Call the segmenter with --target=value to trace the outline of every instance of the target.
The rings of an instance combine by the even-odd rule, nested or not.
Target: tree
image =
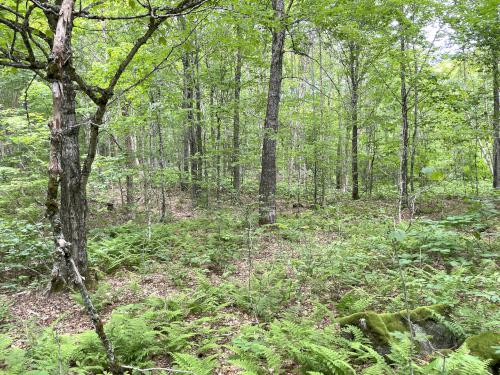
[[[241,45],[238,44],[236,54],[236,58],[234,78],[234,103],[233,126],[233,156],[232,160],[233,166],[233,186],[238,195],[239,193],[241,181],[240,150],[240,106],[241,86],[242,64],[242,50]],[[236,38],[241,38],[241,29],[238,25],[236,28]]]
[[[86,188],[96,154],[100,126],[103,121],[104,115],[120,79],[138,52],[169,17],[194,9],[202,5],[207,0],[181,0],[175,7],[143,5],[144,13],[135,12],[131,15],[98,15],[90,12],[94,9],[104,6],[100,3],[93,3],[76,11],[72,0],[58,0],[54,4],[35,2],[21,6],[18,1],[10,1],[0,5],[0,26],[4,32],[11,36],[11,49],[0,48],[0,65],[33,71],[41,78],[51,83],[53,99],[53,118],[50,123],[51,135],[49,174],[49,182],[47,192],[47,214],[52,224],[56,248],[61,241],[67,242],[80,274],[84,277],[88,276],[86,245],[86,221],[88,210]],[[104,87],[87,83],[91,80],[83,76],[73,61],[73,26],[77,18],[85,20],[103,21],[107,20],[114,21],[147,20],[147,29],[135,41],[123,59],[115,69]],[[80,127],[76,125],[75,102],[75,85],[91,99],[97,108],[90,122],[90,134],[86,157],[82,167],[80,163],[79,134]],[[68,281],[70,273],[61,257],[56,257],[52,271],[51,290],[57,290]],[[60,206],[56,200],[60,184]],[[33,24],[44,25],[36,28]],[[17,37],[18,33],[21,37],[21,42]],[[152,73],[143,78],[147,79]]]
[[[451,15],[450,20],[451,24],[458,33],[458,38],[461,43],[467,47],[475,46],[478,52],[484,51],[486,53],[481,57],[483,66],[487,67],[491,72],[493,109],[492,122],[492,130],[493,150],[492,154],[493,164],[493,187],[500,190],[500,99],[499,95],[500,85],[499,71],[500,39],[500,15],[498,9],[498,2],[494,0],[481,0],[477,1],[467,0],[457,0],[450,9]]]
[[[276,202],[275,198],[276,188],[276,139],[278,128],[280,99],[283,67],[283,59],[285,36],[286,31],[283,24],[286,16],[284,12],[284,0],[272,0],[272,6],[276,19],[276,25],[273,26],[272,33],[272,41],[269,85],[262,151],[261,168],[261,174],[259,192],[259,222],[261,225],[274,223],[276,219]]]

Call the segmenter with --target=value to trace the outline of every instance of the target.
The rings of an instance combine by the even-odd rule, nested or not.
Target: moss
[[[445,316],[449,314],[449,306],[441,304],[432,305],[427,307],[420,307],[410,311],[410,317],[413,322],[416,322],[425,320],[430,319],[434,317],[436,313],[440,315]],[[400,312],[401,315],[404,312]]]
[[[500,354],[496,352],[496,347],[500,346],[500,332],[485,332],[480,334],[470,337],[465,340],[465,343],[472,354],[480,358],[487,360],[487,359],[492,360],[491,365],[494,366],[500,363]]]
[[[389,345],[391,338],[391,333],[396,332],[409,332],[406,320],[407,314],[406,310],[395,313],[385,313],[379,314],[371,311],[354,314],[338,319],[340,326],[353,325],[362,328],[377,339],[381,344]],[[413,322],[419,322],[428,320],[433,318],[435,314],[446,315],[448,308],[446,305],[434,305],[426,307],[420,307],[410,311],[410,317]],[[366,327],[362,327],[361,319],[365,319]]]

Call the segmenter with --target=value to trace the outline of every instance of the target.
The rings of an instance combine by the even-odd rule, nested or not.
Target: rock
[[[493,369],[493,373],[498,374],[500,369],[500,354],[497,349],[500,348],[500,332],[495,332],[489,331],[477,335],[471,336],[466,339],[464,343],[467,347],[471,354],[484,360],[491,360],[490,365]]]
[[[421,353],[429,354],[439,349],[446,349],[455,348],[460,345],[462,340],[445,325],[439,317],[444,317],[448,316],[448,308],[444,305],[435,305],[427,307],[420,307],[409,312],[412,328],[420,345]],[[374,349],[382,355],[386,355],[390,353],[390,344],[393,339],[392,333],[399,332],[409,332],[410,327],[407,320],[407,311],[402,311],[395,313],[383,313],[379,314],[374,312],[369,311],[358,313],[339,319],[340,326],[354,325],[361,329],[372,343]]]

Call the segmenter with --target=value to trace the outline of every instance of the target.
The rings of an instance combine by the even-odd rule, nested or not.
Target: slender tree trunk
[[[259,225],[275,223],[276,215],[276,203],[275,199],[276,185],[276,140],[278,128],[282,73],[283,67],[283,52],[285,37],[285,30],[282,24],[272,31],[272,51],[269,83],[269,87],[262,152],[262,165],[259,192],[259,198],[260,202],[259,211]],[[284,0],[272,0],[272,4],[275,14],[279,21],[284,20]]]
[[[192,53],[185,52],[182,57],[183,67],[183,74],[184,78],[183,83],[184,87],[183,94],[183,108],[186,112],[186,122],[184,140],[184,180],[181,186],[185,189],[187,189],[187,183],[185,182],[188,177],[191,163],[191,176],[193,181],[193,185],[197,177],[197,161],[195,157],[197,151],[196,148],[196,140],[194,127],[193,102],[193,87],[191,65]]]
[[[342,146],[343,142],[342,117],[340,111],[339,110],[338,121],[338,135],[336,159],[335,178],[336,184],[336,188],[337,190],[341,190],[342,186],[342,167],[343,163],[342,158]]]
[[[493,163],[493,187],[496,189],[500,189],[500,102],[499,95],[500,83],[498,63],[498,52],[494,50],[493,57],[493,98],[494,102],[493,125],[494,142],[493,155],[494,162]]]
[[[324,89],[323,70],[321,67],[319,71],[320,99],[320,110],[319,133],[319,139],[322,143],[324,140],[323,132],[324,116],[324,94],[323,96]],[[321,185],[320,202],[321,207],[323,207],[325,202],[326,187],[325,164],[324,160],[325,156],[324,153],[319,153],[318,157],[319,161],[318,160],[321,175],[320,180]],[[323,48],[322,37],[321,33],[318,33],[319,46],[318,50],[319,58],[319,66],[322,67],[323,65]]]
[[[202,106],[201,89],[199,67],[199,51],[197,45],[197,50],[195,56],[195,66],[196,70],[195,91],[196,114],[195,133],[196,155],[195,157],[197,162],[196,179],[196,183],[193,188],[195,196],[199,197],[201,190],[201,184],[203,180],[203,145],[202,122]]]
[[[400,69],[401,91],[401,110],[402,118],[401,141],[400,179],[399,183],[400,185],[400,204],[405,208],[408,204],[408,193],[407,189],[408,171],[408,145],[409,141],[408,132],[408,92],[406,86],[406,59],[405,55],[406,51],[406,43],[405,36],[401,34],[400,45],[401,59]]]
[[[238,197],[239,195],[241,181],[240,174],[240,163],[239,159],[240,151],[240,101],[241,83],[242,61],[242,55],[241,48],[239,45],[236,54],[236,61],[234,83],[235,84],[234,91],[234,103],[233,126],[233,156],[232,160],[233,174],[233,187],[237,194]],[[236,32],[237,38],[241,38],[241,32],[238,26]]]
[[[418,104],[419,96],[417,80],[418,72],[418,64],[415,55],[414,75],[415,73],[413,89],[414,93],[414,105],[413,110],[414,114],[413,123],[413,129],[411,146],[410,155],[410,190],[413,194],[414,190],[414,173],[416,148],[416,144],[418,136]]]
[[[126,207],[128,219],[133,219],[134,215],[135,195],[134,172],[138,164],[136,160],[136,144],[134,135],[131,129],[128,129],[125,138],[125,143],[126,159],[128,172],[126,176]],[[122,108],[122,114],[125,118],[129,116],[129,108],[127,105]]]
[[[160,122],[160,116],[158,116],[156,125],[157,125],[158,136],[159,164],[160,174],[161,178],[160,185],[161,193],[160,216],[160,222],[164,222],[167,217],[167,212],[166,191],[164,174],[165,172],[165,165],[164,144],[162,128]]]
[[[187,119],[189,126],[189,144],[190,154],[189,156],[191,168],[191,188],[193,199],[196,200],[199,196],[200,191],[199,170],[199,155],[200,151],[198,147],[198,125],[195,124],[194,107],[195,96],[194,89],[194,80],[192,68],[192,60],[194,56],[191,52],[185,60],[189,62],[187,66],[187,80],[188,84],[186,96],[188,107]]]
[[[344,154],[342,168],[343,181],[343,185],[342,189],[345,194],[348,191],[349,185],[349,172],[350,168],[349,167],[350,149],[352,149],[352,130],[349,126],[345,126],[345,134],[343,138],[344,142],[343,150]],[[352,166],[352,161],[351,164]]]
[[[350,61],[351,96],[351,101],[352,141],[351,146],[352,178],[352,199],[355,200],[359,199],[359,185],[358,162],[358,90],[359,78],[358,65],[359,47],[353,42],[349,43]]]
[[[217,110],[216,117],[216,156],[216,199],[218,203],[220,201],[221,185],[221,128],[221,118],[219,113]],[[221,105],[222,103],[222,97],[221,99]]]
[[[188,182],[187,182],[189,175],[189,129],[190,128],[186,127],[183,131],[183,150],[182,165],[181,186],[181,190],[183,191],[187,191],[188,189]]]
[[[319,167],[318,163],[319,155],[318,150],[319,132],[320,126],[316,115],[317,111],[316,102],[316,87],[315,66],[312,64],[310,64],[311,79],[312,85],[312,93],[313,111],[312,115],[313,129],[312,139],[313,145],[313,202],[314,206],[318,206],[319,177]],[[315,59],[314,52],[314,47],[312,47],[310,53],[312,58]],[[314,40],[310,41],[314,44]],[[322,94],[320,91],[320,99]],[[321,67],[321,61],[320,64]]]

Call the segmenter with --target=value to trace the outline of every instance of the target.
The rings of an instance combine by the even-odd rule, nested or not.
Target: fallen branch
[[[125,369],[129,369],[137,371],[144,373],[151,371],[164,371],[173,373],[177,373],[194,374],[192,371],[183,370],[179,370],[168,368],[161,368],[159,367],[142,369],[131,366],[127,366],[123,365],[121,367]]]
[[[68,244],[61,235],[57,241],[57,247],[56,251],[64,258],[68,269],[73,273],[73,281],[82,296],[83,302],[92,321],[96,332],[101,342],[105,349],[108,360],[111,373],[115,375],[119,375],[123,374],[122,366],[119,365],[114,353],[113,347],[109,339],[104,331],[103,323],[94,306],[91,300],[83,279],[71,255],[71,251]]]

